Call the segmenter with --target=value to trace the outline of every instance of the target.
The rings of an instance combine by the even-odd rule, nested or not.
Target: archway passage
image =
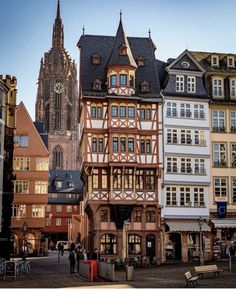
[[[169,241],[166,245],[166,260],[170,260],[181,261],[182,259],[182,253],[181,238],[181,234],[179,233],[168,233]]]

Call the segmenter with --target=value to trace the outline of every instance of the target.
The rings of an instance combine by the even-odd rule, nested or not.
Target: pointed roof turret
[[[53,26],[53,30],[52,45],[54,47],[59,47],[63,48],[64,46],[64,28],[62,22],[62,20],[60,16],[60,0],[58,0],[57,7],[57,13],[55,21]]]
[[[137,66],[132,53],[131,50],[130,45],[126,36],[124,30],[122,22],[122,14],[120,11],[120,19],[119,26],[117,31],[113,48],[108,62],[108,66],[119,65],[130,65],[136,68],[137,68]]]

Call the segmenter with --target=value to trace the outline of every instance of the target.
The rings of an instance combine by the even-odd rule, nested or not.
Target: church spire
[[[59,47],[63,48],[64,46],[64,28],[62,22],[62,20],[60,14],[60,0],[58,0],[57,7],[57,13],[55,21],[53,26],[53,30],[52,45],[54,47]]]

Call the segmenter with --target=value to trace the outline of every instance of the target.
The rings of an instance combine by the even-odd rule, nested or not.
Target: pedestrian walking
[[[61,256],[63,256],[64,252],[64,246],[62,242],[61,244]]]
[[[79,273],[80,260],[84,260],[84,256],[82,252],[81,248],[78,248],[76,252],[76,256],[77,266],[77,272]]]
[[[69,257],[68,257],[70,264],[70,273],[75,273],[74,268],[75,270],[75,254],[73,250],[71,250],[69,254]]]
[[[83,251],[83,258],[84,260],[88,260],[88,255],[85,249]]]

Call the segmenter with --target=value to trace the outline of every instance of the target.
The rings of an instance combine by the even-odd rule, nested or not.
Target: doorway
[[[168,233],[168,241],[166,244],[166,260],[173,260],[178,261],[182,260],[182,253],[181,238],[181,234],[179,233]]]
[[[148,234],[146,237],[146,254],[150,259],[151,262],[153,258],[155,255],[156,257],[156,248],[155,239],[155,235],[151,234]]]

